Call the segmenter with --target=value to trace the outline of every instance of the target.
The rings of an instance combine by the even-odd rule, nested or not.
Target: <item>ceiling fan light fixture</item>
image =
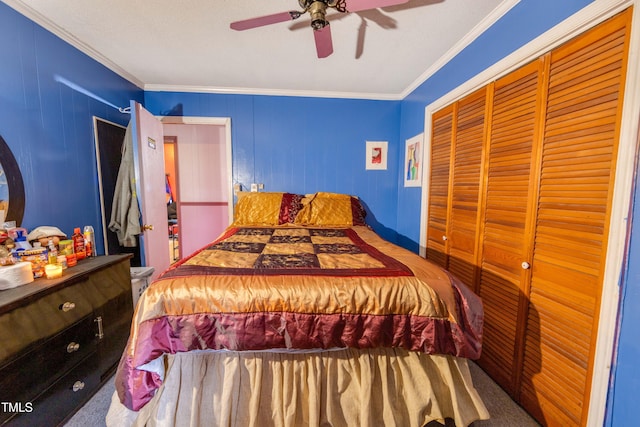
[[[346,13],[372,9],[400,4],[408,2],[410,0],[297,0],[302,11],[287,11],[234,22],[229,25],[231,29],[239,31],[255,28],[277,23],[289,21],[297,19],[308,12],[311,19],[311,26],[313,30],[318,58],[325,58],[333,53],[333,44],[329,22],[326,18],[327,8],[334,9],[339,12]]]
[[[310,15],[311,19],[311,27],[315,30],[319,30],[325,27],[329,23],[326,19],[326,10],[327,6],[325,2],[319,1],[313,1],[309,6],[308,11]]]

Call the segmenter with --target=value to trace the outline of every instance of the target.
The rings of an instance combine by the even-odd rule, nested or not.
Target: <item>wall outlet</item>
[[[258,185],[258,189],[259,191],[264,190],[264,185],[263,183],[259,183]]]
[[[251,192],[257,192],[258,190],[258,184],[254,183],[252,183],[251,186]]]
[[[242,191],[242,184],[238,183],[237,183],[233,185],[234,196],[235,194],[236,196],[238,192]]]

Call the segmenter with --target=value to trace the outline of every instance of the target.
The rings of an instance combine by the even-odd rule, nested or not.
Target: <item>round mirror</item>
[[[15,221],[17,226],[20,226],[23,218],[25,202],[24,186],[21,173],[15,158],[2,136],[0,136],[0,211],[4,210],[4,215],[0,212],[0,218],[1,222],[8,221]]]

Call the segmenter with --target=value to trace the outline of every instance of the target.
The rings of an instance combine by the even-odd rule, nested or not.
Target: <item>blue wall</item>
[[[632,215],[630,219],[631,227],[629,246],[629,254],[620,293],[621,305],[618,315],[618,325],[617,348],[612,369],[611,383],[608,396],[606,426],[629,426],[638,424],[638,396],[640,396],[640,370],[637,365],[640,360],[640,344],[639,340],[640,312],[640,263],[636,260],[640,259],[640,198],[640,176],[636,171],[636,176]]]
[[[76,225],[99,224],[99,207],[92,119],[93,115],[124,125],[130,120],[128,115],[56,81],[54,76],[61,76],[116,106],[128,106],[130,98],[143,103],[153,114],[232,117],[233,179],[247,187],[251,182],[263,182],[267,189],[303,193],[321,190],[349,193],[360,196],[367,206],[373,226],[385,237],[413,250],[418,251],[421,189],[403,187],[404,140],[423,132],[425,107],[591,2],[587,0],[523,0],[491,28],[401,102],[238,95],[144,92],[0,2],[0,133],[10,146],[22,170],[26,193],[26,211],[23,225],[29,229],[39,225],[56,225],[69,234]],[[640,393],[640,375],[634,365],[640,356],[637,333],[640,320],[637,308],[640,304],[640,267],[630,261],[622,289],[623,300],[619,340],[607,416],[607,425],[635,425],[637,417],[635,399]],[[365,140],[389,140],[389,167],[387,171],[364,171]],[[631,235],[630,260],[640,256],[640,238]],[[640,202],[635,202],[634,228],[638,227]]]
[[[10,147],[22,172],[26,194],[25,213],[22,224],[27,230],[42,225],[53,225],[70,235],[74,228],[91,224],[97,231],[101,226],[93,125],[93,116],[126,125],[130,117],[57,81],[57,75],[116,105],[127,107],[130,99],[142,99],[143,91],[24,17],[3,3],[0,3],[0,133]],[[102,235],[97,233],[97,249],[103,248]]]
[[[145,107],[155,115],[210,116],[231,117],[233,162],[233,180],[248,189],[251,183],[265,183],[265,191],[286,191],[300,194],[326,191],[353,194],[362,200],[367,210],[367,222],[384,237],[395,242],[398,160],[398,132],[401,102],[316,98],[186,93],[145,92]],[[389,141],[388,170],[365,170],[365,143],[367,141]]]

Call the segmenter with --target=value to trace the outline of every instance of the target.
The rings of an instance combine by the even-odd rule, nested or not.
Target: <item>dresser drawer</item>
[[[97,347],[96,329],[93,316],[88,316],[69,328],[47,340],[6,365],[0,367],[0,402],[16,400],[25,402],[33,400],[43,389],[48,387],[69,371],[89,354],[95,352]]]
[[[0,348],[0,364],[6,363],[20,351],[31,345],[37,345],[42,341],[56,334],[91,313],[93,309],[87,295],[87,279],[76,284],[63,288],[58,291],[4,314],[0,315],[0,340],[2,344]]]
[[[0,292],[0,403],[0,426],[58,426],[67,419],[98,390],[99,386],[116,365],[127,338],[133,311],[129,265],[130,255],[113,255],[84,260],[74,267],[66,270],[62,277],[54,279],[39,279],[30,284]]]
[[[0,425],[5,425],[13,427],[21,426],[30,427],[41,425],[45,421],[47,426],[57,426],[67,419],[93,395],[100,385],[99,375],[97,371],[97,354],[94,352],[89,354],[80,364],[49,387],[33,400],[29,402],[31,406],[20,412],[15,412],[11,414],[5,414],[0,412]],[[24,409],[28,402],[21,402]],[[4,415],[9,415],[7,419],[1,418]]]
[[[108,268],[95,273],[88,279],[92,292],[88,297],[94,308],[94,315],[103,318],[103,336],[98,343],[98,351],[100,355],[100,364],[99,369],[104,379],[111,375],[115,369],[128,339],[133,313],[133,308],[131,286],[131,270],[128,262],[120,262]]]
[[[132,318],[132,300],[130,290],[126,290],[117,298],[113,299],[98,310],[95,313],[103,318],[104,332],[104,339],[98,340],[98,347],[100,355],[100,370],[103,376],[103,379],[111,375],[115,370],[128,341]]]
[[[128,262],[120,262],[108,268],[96,272],[89,277],[86,286],[91,292],[87,293],[87,297],[95,310],[102,307],[127,292],[131,295],[131,276],[130,267]],[[129,303],[132,311],[132,302]]]

